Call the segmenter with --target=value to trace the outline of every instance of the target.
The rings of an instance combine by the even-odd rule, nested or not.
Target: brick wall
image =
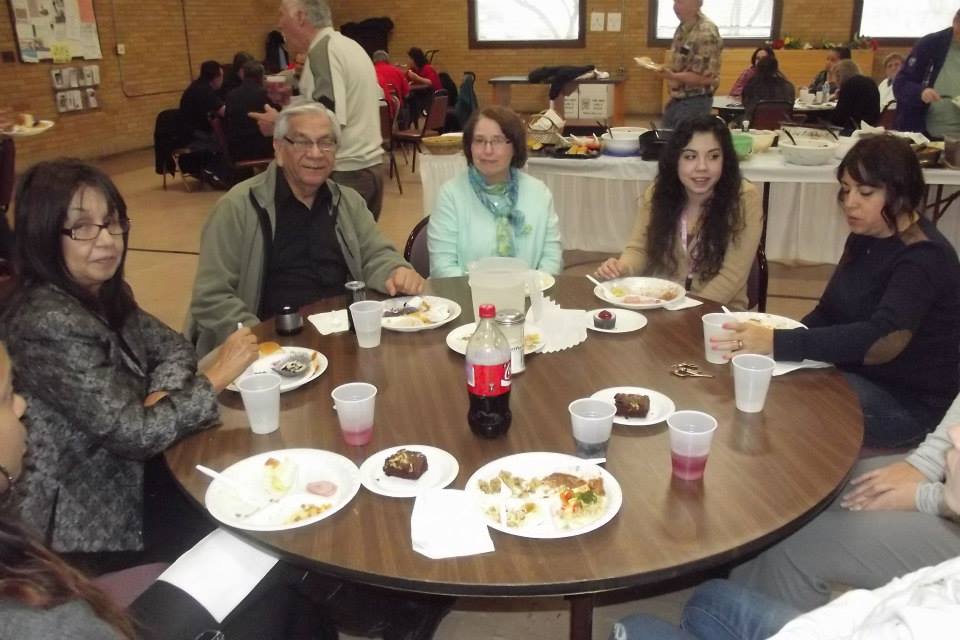
[[[51,133],[17,142],[20,166],[66,153],[89,158],[152,145],[153,120],[159,111],[177,105],[180,94],[205,58],[228,62],[235,51],[243,49],[262,57],[265,35],[276,22],[278,0],[210,0],[200,3],[163,0],[94,0],[104,58],[98,62],[101,72],[100,111],[57,115],[50,80],[51,64],[0,63],[0,102],[58,122]],[[659,111],[659,81],[632,64],[633,56],[648,55],[659,60],[663,50],[647,47],[648,0],[588,0],[588,11],[622,12],[622,32],[587,32],[587,49],[529,49],[472,51],[467,47],[466,0],[332,0],[336,24],[386,15],[396,23],[389,47],[399,61],[405,61],[404,52],[411,46],[441,50],[434,62],[457,79],[467,68],[478,73],[478,94],[482,102],[490,100],[488,77],[525,72],[540,65],[589,63],[614,72],[623,67],[628,75],[627,113],[654,113]],[[785,0],[783,32],[806,39],[847,39],[854,0]],[[514,90],[515,107],[533,112],[546,107],[545,87],[521,87]],[[0,19],[0,51],[14,48],[11,21]],[[126,56],[116,56],[116,43],[126,44]]]
[[[94,0],[103,59],[90,62],[99,64],[102,78],[97,97],[103,108],[95,111],[57,114],[50,77],[51,64],[0,63],[0,104],[33,113],[37,119],[55,119],[57,123],[50,133],[17,141],[18,167],[65,154],[83,158],[97,157],[126,150],[151,146],[154,121],[157,112],[177,105],[182,91],[199,69],[200,61],[211,58],[228,63],[237,50],[247,50],[259,57],[263,55],[265,37],[276,21],[278,0],[217,0],[205,3],[187,3],[165,0]],[[4,17],[0,22],[0,50],[15,50],[12,21]],[[117,42],[126,44],[126,56],[116,55]]]

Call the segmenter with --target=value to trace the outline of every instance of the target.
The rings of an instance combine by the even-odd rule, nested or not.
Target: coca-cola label
[[[509,392],[511,383],[511,365],[510,361],[494,365],[466,364],[466,373],[468,392],[474,395],[484,397],[495,397]]]

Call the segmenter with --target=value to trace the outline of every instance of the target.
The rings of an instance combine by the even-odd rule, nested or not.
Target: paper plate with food
[[[790,318],[773,314],[754,312],[733,312],[729,314],[736,317],[739,321],[753,323],[771,329],[785,329],[808,328],[800,322]]]
[[[386,329],[401,332],[415,332],[439,327],[459,317],[461,309],[457,303],[448,299],[432,296],[412,296],[388,299],[384,301],[384,312],[381,326]]]
[[[643,315],[635,311],[615,308],[594,309],[590,312],[592,322],[586,326],[592,330],[605,333],[626,333],[638,330],[647,325],[647,320]]]
[[[474,499],[488,526],[508,534],[531,538],[562,538],[580,535],[598,529],[610,521],[618,512],[622,504],[622,490],[616,479],[605,469],[568,454],[545,452],[532,452],[512,455],[491,462],[478,469],[466,483],[465,492]]]
[[[259,344],[260,356],[240,377],[271,372],[276,373],[281,376],[280,393],[296,389],[319,377],[328,368],[328,361],[324,354],[309,348],[290,346],[282,346],[275,342],[270,341]],[[232,382],[227,388],[233,391],[240,391]]]
[[[647,277],[625,277],[608,281],[596,286],[594,290],[594,295],[602,300],[627,309],[650,309],[661,308],[678,302],[685,297],[685,289],[679,284],[663,279]]]
[[[415,497],[425,490],[444,488],[454,481],[459,472],[459,465],[455,457],[441,449],[426,445],[403,445],[389,448],[373,454],[360,465],[360,482],[370,491],[384,496],[402,498]]]
[[[221,472],[224,479],[213,479],[206,492],[204,502],[211,515],[228,526],[255,531],[281,531],[309,525],[331,516],[350,502],[360,489],[360,473],[356,465],[344,456],[329,451],[310,449],[288,449],[259,454],[237,462]]]
[[[48,130],[55,124],[50,120],[35,120],[33,116],[27,113],[18,113],[15,117],[15,123],[11,129],[2,132],[2,134],[15,138],[35,136]]]
[[[539,288],[540,291],[545,291],[554,286],[556,279],[552,274],[542,271],[535,271],[534,274],[536,284]],[[529,297],[530,291],[529,282],[524,284],[525,295]]]
[[[603,389],[591,394],[591,398],[607,401],[616,406],[616,413],[614,417],[614,423],[628,426],[645,426],[654,425],[664,421],[671,414],[676,410],[675,403],[667,396],[657,391],[648,388],[629,386],[621,386]]]
[[[467,344],[470,338],[476,330],[476,323],[469,323],[456,328],[449,332],[446,338],[446,343],[450,349],[465,356]],[[525,323],[524,328],[524,352],[526,356],[537,352],[543,349],[545,343],[542,336],[542,331],[536,324],[530,323]]]
[[[640,66],[644,68],[649,70],[658,72],[663,70],[664,66],[663,64],[657,63],[647,56],[643,56],[639,57],[634,57],[634,61]]]

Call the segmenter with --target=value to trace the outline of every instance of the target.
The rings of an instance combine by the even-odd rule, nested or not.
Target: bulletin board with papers
[[[96,19],[92,0],[9,0],[21,61],[27,63],[46,61],[61,63],[68,62],[75,58],[98,59],[102,57]]]

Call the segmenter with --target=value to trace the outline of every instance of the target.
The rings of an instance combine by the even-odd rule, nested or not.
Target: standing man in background
[[[300,79],[300,96],[321,103],[336,114],[342,133],[336,150],[336,169],[330,177],[338,184],[353,188],[362,195],[375,219],[379,219],[383,198],[383,152],[380,131],[379,104],[381,92],[371,59],[358,43],[334,30],[330,8],[327,0],[281,0],[278,24],[291,53],[306,52],[306,61]],[[271,136],[277,112],[268,106],[263,114],[254,113],[248,114],[259,122],[262,134]]]
[[[952,26],[943,30],[926,35],[916,43],[893,82],[894,93],[897,101],[896,129],[902,131],[928,132],[932,137],[955,136],[960,134],[960,110],[950,100],[942,97],[960,95],[960,10],[954,16]]]
[[[670,60],[661,73],[669,85],[670,99],[663,113],[662,126],[672,130],[681,122],[696,116],[710,113],[712,106],[712,97],[719,84],[719,75],[723,43],[716,25],[701,13],[702,0],[674,0],[674,11],[680,21],[673,38]]]

